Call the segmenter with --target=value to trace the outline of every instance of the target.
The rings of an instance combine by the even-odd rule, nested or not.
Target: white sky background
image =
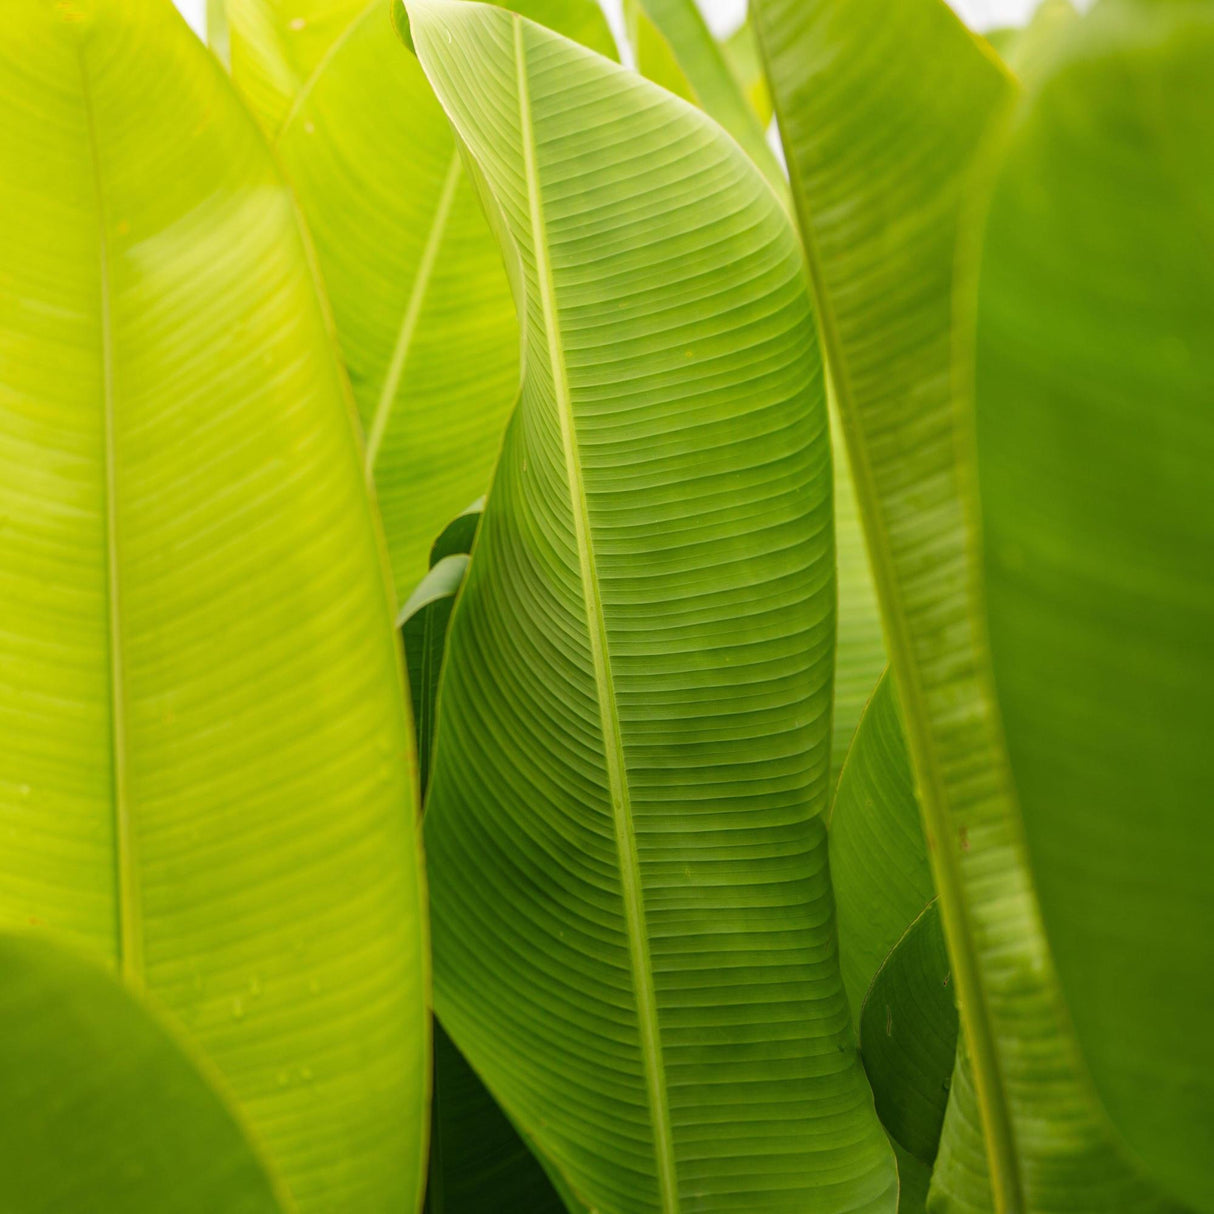
[[[981,31],[1002,26],[1023,24],[1040,0],[948,0],[972,28]],[[719,36],[726,36],[740,25],[746,10],[746,0],[698,0],[714,32]],[[206,0],[176,0],[177,6],[200,36],[204,36]],[[621,0],[600,0],[615,25],[623,24],[619,18]]]

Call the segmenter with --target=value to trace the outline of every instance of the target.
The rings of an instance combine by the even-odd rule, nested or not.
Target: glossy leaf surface
[[[114,980],[102,971],[33,937],[0,934],[0,1089],[2,1204],[6,1214],[56,1214],[70,1210],[100,1210],[110,1214],[215,1214],[284,1214],[288,1210],[234,1117],[169,1033]]]
[[[365,487],[352,414],[290,197],[255,126],[217,63],[164,0],[108,0],[98,4],[24,5],[10,11],[0,52],[0,263],[0,514],[0,576],[6,623],[0,642],[0,922],[42,926],[111,964],[173,1016],[221,1076],[302,1211],[411,1209],[421,1189],[428,1070],[427,964],[409,724],[380,542]]]
[[[1210,242],[1214,213],[1214,18],[1208,5],[1116,1],[1079,24],[1017,125],[994,193],[982,258],[975,386],[991,643],[1000,702],[1046,927],[1078,1038],[1105,1106],[1138,1156],[1195,1210],[1214,1210],[1214,1049],[1207,1022],[1214,999],[1214,833],[1207,807],[1214,770],[1209,739],[1214,713],[1214,496],[1209,489],[1214,452],[1214,259]]]
[[[739,149],[697,111],[634,75],[493,7],[437,1],[410,5],[414,45],[497,211],[524,319],[527,373],[451,629],[426,827],[435,915],[436,1007],[450,1033],[522,1131],[534,1138],[580,1199],[599,1211],[892,1210],[895,1167],[855,1054],[834,949],[824,838],[833,606],[828,435],[814,333],[796,241],[779,202]]]

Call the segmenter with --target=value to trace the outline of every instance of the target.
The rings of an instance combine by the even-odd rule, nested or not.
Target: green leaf
[[[1047,68],[1054,53],[1080,18],[1072,0],[1042,0],[1026,26],[1006,31],[997,48],[1010,69],[1023,81],[1031,84]]]
[[[693,104],[698,104],[696,94],[665,36],[652,21],[640,0],[624,0],[623,12],[628,40],[633,50],[637,70],[646,77],[675,95]]]
[[[934,899],[912,924],[874,977],[863,1007],[859,1040],[866,1072],[873,1088],[878,1114],[891,1136],[922,1162],[930,1164],[935,1158],[945,1111],[957,1041],[957,1016],[950,985],[950,967],[936,903]]]
[[[779,162],[766,141],[766,124],[760,121],[729,64],[724,50],[711,33],[694,0],[635,0],[667,44],[693,93],[693,99],[731,135],[747,153],[780,196],[786,196],[787,182]],[[639,66],[645,71],[648,58],[639,54]]]
[[[421,794],[424,798],[428,786],[432,752],[435,712],[447,630],[455,598],[464,578],[470,560],[466,554],[454,553],[440,559],[418,585],[399,613],[398,622],[404,648],[415,723]]]
[[[879,607],[860,512],[837,405],[833,393],[828,393],[834,482],[834,505],[838,595],[838,616],[833,714],[832,779],[838,778],[862,715],[887,664]]]
[[[1110,1],[1075,28],[1060,59],[1019,117],[994,191],[981,264],[975,395],[991,641],[1000,706],[1053,958],[1081,1046],[1104,1105],[1138,1157],[1179,1197],[1199,1211],[1214,1211],[1214,1045],[1207,1025],[1214,998],[1214,831],[1210,819],[1214,585],[1214,499],[1209,490],[1214,451],[1214,244],[1214,15],[1206,4]]]
[[[575,1204],[565,1205],[545,1171],[439,1023],[435,1022],[435,1074],[432,1148],[426,1209],[431,1214],[481,1214],[491,1210],[501,1214],[565,1214],[566,1209],[585,1209]]]
[[[446,556],[460,553],[471,554],[486,502],[486,497],[481,497],[469,505],[447,525],[435,540],[430,551],[429,562],[431,569]]]
[[[823,817],[828,785],[833,592],[828,435],[815,336],[796,241],[779,202],[734,143],[701,114],[639,77],[498,8],[440,1],[409,4],[413,38],[423,65],[484,183],[524,312],[527,373],[451,628],[426,829],[435,925],[435,1005],[448,1031],[514,1121],[589,1206],[602,1211],[891,1211],[896,1199],[894,1163],[857,1060],[835,956]]]
[[[403,48],[392,26],[390,5],[374,2],[345,32],[297,99],[277,144],[312,235],[366,438],[366,464],[381,509],[398,598],[402,601],[425,572],[430,541],[447,520],[488,487],[518,385],[518,327],[501,256],[460,156],[448,122],[414,56]],[[615,44],[594,0],[531,0],[525,7],[561,24],[562,31],[611,55]]]
[[[113,979],[70,954],[28,936],[0,934],[0,1122],[0,1161],[6,1214],[56,1214],[70,1210],[96,1210],[111,1214],[278,1214],[289,1209],[232,1113],[164,1027]]]
[[[352,413],[288,189],[220,66],[164,0],[74,1],[12,9],[0,49],[0,265],[0,575],[6,620],[0,643],[0,923],[41,924],[112,965],[182,1025],[230,1090],[301,1211],[411,1210],[421,1189],[428,1077],[427,950],[409,723],[378,530],[365,488]]]
[[[228,19],[229,62],[232,78],[251,109],[271,138],[279,132],[297,96],[339,37],[362,12],[373,5],[387,11],[387,0],[226,0]]]
[[[726,60],[765,130],[773,117],[772,105],[753,23],[748,16],[734,32],[721,43]]]
[[[935,1157],[956,1048],[957,1019],[950,977],[925,841],[893,685],[888,673],[880,682],[862,718],[839,781],[830,827],[830,863],[836,900],[842,974],[860,1036],[861,1051],[882,1122],[895,1141],[928,1166]]]
[[[439,1023],[435,1020],[430,1156],[425,1209],[431,1214],[480,1214],[489,1208],[504,1214],[563,1214],[566,1208],[546,1172]],[[426,793],[432,745],[434,716],[448,625],[454,600],[465,574],[483,503],[478,501],[451,522],[435,543],[435,550],[446,549],[407,601],[398,619],[405,652],[414,709],[422,793]]]
[[[897,702],[891,678],[887,673],[880,681],[862,717],[838,783],[830,825],[830,863],[838,920],[842,976],[856,1027],[871,984],[893,950],[936,895]]]
[[[757,124],[741,80],[727,64],[728,55],[711,36],[693,0],[626,0],[625,13],[639,68],[649,79],[702,107],[728,130],[752,157],[782,199],[788,198],[788,183],[765,138],[766,120]],[[838,612],[831,780],[836,779],[862,712],[886,663],[879,613],[848,460],[833,397],[828,388],[835,487],[834,504],[838,575]],[[661,22],[661,30],[648,16],[649,11]]]
[[[831,373],[844,423],[929,843],[934,875],[985,1133],[997,1210],[1156,1210],[1159,1200],[1120,1157],[1086,1082],[1049,960],[988,679],[988,661],[974,588],[978,574],[967,466],[960,463],[953,392],[953,275],[965,185],[990,122],[1010,104],[1012,88],[996,59],[939,0],[757,0],[755,12],[784,143]]]
[[[398,595],[402,601],[425,572],[430,543],[440,528],[470,500],[487,490],[518,384],[518,329],[508,283],[498,249],[456,147],[451,129],[414,56],[399,43],[387,3],[375,4],[351,27],[298,100],[279,140],[279,150],[311,232],[366,438],[365,464],[376,488]]]

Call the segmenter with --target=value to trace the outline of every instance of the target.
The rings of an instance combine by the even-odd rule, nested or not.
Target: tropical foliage
[[[0,577],[0,1210],[13,1214],[378,1214],[1072,1214],[1214,1214],[1214,833],[1206,807],[1214,782],[1214,13],[1205,0],[1102,0],[1087,14],[1048,0],[1027,28],[976,37],[938,0],[755,0],[741,30],[718,42],[691,0],[627,0],[622,48],[593,0],[210,0],[208,51],[164,0],[28,0],[5,8],[0,53]]]

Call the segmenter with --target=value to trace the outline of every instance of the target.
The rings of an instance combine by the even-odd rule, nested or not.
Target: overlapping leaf
[[[290,197],[255,126],[217,64],[165,0],[72,0],[11,8],[0,48],[0,471],[0,586],[6,617],[0,644],[0,921],[48,928],[114,965],[180,1022],[220,1074],[302,1211],[413,1209],[422,1184],[428,1056],[426,949],[410,732],[380,544],[364,482],[352,414]]]
[[[443,524],[488,486],[518,382],[518,329],[501,256],[461,160],[451,129],[414,56],[406,52],[393,30],[390,5],[385,0],[369,5],[342,36],[294,102],[277,144],[311,233],[365,434],[367,476],[374,481],[399,598],[402,602],[425,573],[428,544]],[[523,6],[608,55],[615,50],[605,20],[592,0],[532,0]]]
[[[1214,501],[1210,477],[1214,445],[1214,17],[1208,4],[1109,1],[1077,27],[1015,127],[986,225],[980,279],[975,395],[991,642],[1000,703],[1046,928],[1076,1032],[1103,1102],[1139,1158],[1196,1210],[1214,1210],[1214,1050],[1207,1024],[1214,993],[1214,834],[1207,809],[1214,770],[1209,739],[1214,713]]]
[[[1085,1081],[1050,964],[987,678],[987,659],[974,592],[978,569],[964,467],[959,466],[953,395],[953,274],[963,193],[976,150],[1012,90],[998,63],[938,0],[906,0],[893,8],[876,0],[757,0],[756,12],[822,323],[823,337],[845,427],[929,839],[933,868],[987,1141],[997,1209],[1125,1210],[1158,1208],[1158,1198],[1122,1161]]]
[[[878,1113],[891,1137],[911,1158],[899,1153],[899,1170],[906,1190],[909,1171],[926,1191],[924,1172],[935,1159],[956,1047],[957,1019],[928,856],[902,727],[890,676],[884,676],[862,718],[839,781],[830,827],[830,860],[838,913],[841,967]]]
[[[692,0],[627,0],[625,12],[639,69],[658,84],[702,107],[736,137],[781,196],[787,197],[787,182],[765,139],[764,130],[770,115],[770,104],[752,24],[748,21],[731,40],[742,62],[733,63],[728,45],[717,45]],[[833,713],[832,778],[837,776],[863,710],[886,664],[879,612],[847,454],[834,401],[828,389],[834,477],[834,515],[838,585],[837,645]],[[754,56],[748,75],[762,84],[768,118],[755,122],[753,88],[745,88],[747,60]]]
[[[816,345],[797,243],[778,200],[735,145],[699,113],[643,80],[523,20],[481,4],[411,3],[413,42],[495,209],[524,322],[526,375],[450,634],[426,827],[435,918],[436,1006],[449,1031],[514,1119],[589,1206],[601,1211],[892,1210],[896,1196],[894,1165],[856,1059],[835,953],[822,814],[827,796],[833,599],[828,436]]]
[[[166,1030],[113,979],[69,954],[30,937],[0,934],[0,1124],[0,1170],[5,1214],[58,1214],[70,1210],[102,1210],[109,1214],[215,1214],[282,1214],[289,1209],[230,1111]]]

